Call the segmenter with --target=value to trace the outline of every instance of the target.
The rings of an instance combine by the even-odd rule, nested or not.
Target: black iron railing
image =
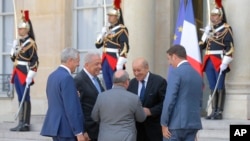
[[[14,89],[13,84],[10,83],[11,75],[12,74],[0,74],[0,98],[13,98],[14,94]]]

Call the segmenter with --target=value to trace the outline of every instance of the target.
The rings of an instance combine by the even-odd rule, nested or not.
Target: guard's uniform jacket
[[[232,30],[230,26],[226,23],[221,22],[220,24],[213,26],[212,32],[211,32],[209,37],[208,38],[205,43],[200,43],[200,47],[203,49],[207,49],[205,51],[205,55],[204,57],[202,70],[204,71],[204,68],[205,70],[207,60],[210,59],[213,65],[217,72],[219,72],[222,59],[224,55],[231,56],[234,50],[233,39],[232,34]],[[227,68],[227,71],[229,71],[229,68]]]
[[[127,54],[129,50],[128,35],[128,31],[126,27],[124,25],[120,24],[115,24],[117,25],[111,26],[110,25],[109,29],[104,37],[103,41],[95,42],[96,48],[101,48],[103,45],[103,51],[102,60],[107,59],[108,62],[110,67],[114,70],[116,69],[116,65],[119,57],[127,57]]]
[[[38,67],[39,61],[38,62],[37,48],[36,44],[34,40],[28,36],[29,37],[23,38],[25,39],[20,39],[20,42],[19,51],[17,51],[12,57],[11,55],[11,59],[14,63],[14,67],[12,75],[11,83],[14,83],[14,77],[16,74],[23,85],[26,83],[26,77],[29,70],[32,70],[36,72]],[[30,83],[33,84],[34,82]]]

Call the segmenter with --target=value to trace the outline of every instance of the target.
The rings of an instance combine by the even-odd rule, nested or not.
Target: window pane
[[[13,8],[14,7],[13,4],[13,0],[2,0],[3,4],[1,5],[3,6],[2,9],[3,11],[1,12],[13,12],[14,11]]]
[[[3,33],[2,31],[3,36],[2,34],[3,39],[2,39],[3,41],[2,44],[3,42],[2,47],[3,47],[2,51],[5,52],[9,53],[12,47],[12,43],[14,38],[14,23],[13,16],[4,16],[3,19]]]

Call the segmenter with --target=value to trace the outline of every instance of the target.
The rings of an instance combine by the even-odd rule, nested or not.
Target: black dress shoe
[[[220,113],[216,114],[213,118],[215,120],[221,120],[222,118],[222,113]]]
[[[16,127],[10,129],[10,131],[19,131],[20,129],[23,125],[23,123],[19,123]]]
[[[19,125],[15,127],[10,129],[10,131],[30,131],[29,126],[30,125],[19,124]]]

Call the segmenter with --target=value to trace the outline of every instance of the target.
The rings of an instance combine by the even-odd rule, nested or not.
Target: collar
[[[224,24],[224,22],[220,22],[219,24],[213,26],[214,28],[215,29],[219,27]]]
[[[69,73],[71,76],[71,72],[70,69],[66,66],[61,64],[60,67],[65,68]]]
[[[182,64],[189,61],[185,60],[182,60],[179,64],[178,62],[177,68],[178,67]]]
[[[97,77],[95,76],[94,76],[87,71],[84,67],[83,69],[90,79],[93,80],[94,77]]]
[[[119,25],[119,22],[118,22],[115,24],[110,26],[109,29],[111,29]]]
[[[149,71],[144,79],[143,78],[145,86],[147,85],[145,84],[147,84],[150,72]],[[141,83],[141,82],[140,81],[140,83]]]
[[[23,43],[30,38],[27,34],[25,37],[20,39],[20,42]]]

